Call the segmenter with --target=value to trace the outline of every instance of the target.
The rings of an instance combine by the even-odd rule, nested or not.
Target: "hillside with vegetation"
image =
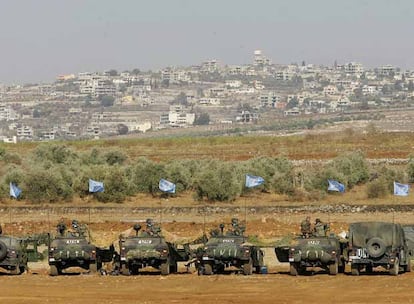
[[[53,203],[79,201],[95,201],[107,203],[121,203],[140,195],[148,195],[148,198],[164,195],[157,189],[160,178],[168,179],[177,185],[177,193],[172,197],[190,196],[193,201],[222,202],[231,202],[254,193],[255,197],[280,196],[289,201],[313,202],[327,198],[327,179],[338,180],[346,186],[347,191],[357,191],[360,198],[367,199],[385,198],[392,193],[393,180],[403,183],[414,182],[414,161],[411,157],[414,135],[410,133],[382,133],[375,129],[358,132],[348,129],[339,133],[296,135],[280,137],[270,136],[225,136],[221,137],[129,139],[51,143],[22,143],[0,146],[1,178],[0,195],[3,202],[9,203],[9,182],[16,183],[22,190],[21,201],[31,203]],[[265,178],[265,184],[253,190],[244,188],[244,176],[249,173]],[[91,195],[88,191],[88,178],[105,182],[105,192]]]

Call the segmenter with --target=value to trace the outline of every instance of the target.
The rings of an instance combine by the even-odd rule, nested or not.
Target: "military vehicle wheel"
[[[168,267],[170,267],[169,272],[172,273],[177,273],[178,269],[178,266],[176,261],[174,264],[173,262],[173,264]]]
[[[57,276],[59,273],[58,267],[55,265],[50,265],[50,273],[49,271],[50,276]]]
[[[261,266],[255,266],[255,272],[256,274],[260,274],[261,272]]]
[[[7,255],[7,246],[3,243],[5,242],[0,241],[0,260],[3,260]]]
[[[338,261],[334,261],[336,262],[332,264],[329,264],[329,274],[332,275],[337,275],[338,273]]]
[[[394,276],[398,275],[399,271],[399,259],[397,258],[395,258],[395,261],[393,265],[390,265],[389,274]]]
[[[26,272],[27,268],[26,266],[19,266],[20,275],[21,274],[22,274]]]
[[[405,267],[405,272],[411,272],[411,260],[409,256],[408,258],[407,265]]]
[[[384,242],[381,238],[375,237],[368,240],[367,245],[367,251],[370,256],[374,258],[377,258],[381,256],[385,253],[386,247],[385,243]]]
[[[253,272],[253,263],[251,258],[249,261],[249,262],[243,264],[243,274],[246,275],[251,275]]]
[[[299,274],[299,265],[295,263],[290,263],[290,275],[294,276],[298,276]]]
[[[373,272],[373,268],[371,264],[367,264],[369,265],[366,265],[365,269],[366,273],[372,273]]]
[[[170,272],[170,266],[168,262],[168,261],[166,262],[161,264],[160,267],[161,275],[168,275]]]
[[[18,275],[22,272],[20,272],[20,269],[17,265],[14,269],[10,270],[10,274],[14,275]]]
[[[351,274],[354,276],[358,276],[360,273],[359,266],[357,265],[351,265]]]
[[[98,269],[97,264],[98,263],[90,263],[89,266],[89,271],[92,273],[96,273]]]
[[[129,270],[124,263],[121,267],[121,274],[124,275],[128,276],[130,275],[130,271]]]
[[[204,264],[204,274],[207,275],[212,275],[213,273],[213,268],[211,264]]]

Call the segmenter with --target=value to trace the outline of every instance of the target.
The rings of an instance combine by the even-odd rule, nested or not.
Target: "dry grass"
[[[209,137],[154,138],[148,139],[116,139],[92,141],[78,141],[62,143],[77,151],[88,151],[95,147],[105,149],[112,148],[123,151],[132,159],[142,156],[155,160],[162,161],[174,159],[194,159],[213,158],[225,160],[244,160],[260,156],[284,156],[290,159],[329,159],[343,153],[358,150],[363,151],[368,158],[406,158],[412,153],[413,149],[414,134],[406,132],[392,133],[364,134],[360,132],[346,130],[341,132],[320,134],[311,130],[306,135],[278,136],[259,136],[251,135],[243,136]],[[23,158],[30,153],[39,143],[19,143],[15,145],[4,146],[7,150],[20,154]]]

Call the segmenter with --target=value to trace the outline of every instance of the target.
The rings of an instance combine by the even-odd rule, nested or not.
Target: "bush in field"
[[[188,166],[188,162],[184,161],[173,161],[165,165],[165,170],[166,176],[165,178],[176,184],[176,191],[178,192],[186,190],[190,188],[192,183],[192,178],[191,167]]]
[[[363,154],[360,152],[353,152],[338,157],[334,159],[330,165],[333,169],[345,177],[346,183],[349,189],[358,184],[366,182],[368,180],[369,176],[368,164],[365,159]]]
[[[346,176],[339,172],[334,168],[328,165],[327,164],[324,168],[315,169],[311,171],[304,172],[305,177],[304,178],[304,186],[307,191],[311,192],[317,190],[321,190],[326,192],[328,187],[328,179],[336,180],[347,186],[348,181]]]
[[[53,163],[60,164],[68,163],[77,158],[77,154],[70,149],[64,145],[52,144],[41,144],[35,149],[34,153],[34,157],[36,161],[49,161]]]
[[[241,182],[242,178],[242,173],[237,165],[232,163],[212,162],[208,169],[203,170],[196,183],[196,188],[197,198],[200,199],[206,198],[211,201],[231,201],[241,194],[243,182]]]
[[[122,152],[114,150],[115,151],[110,151],[104,154],[104,158],[105,160],[108,165],[122,165],[127,160],[127,156]]]
[[[406,172],[407,170],[408,180],[410,183],[414,183],[414,157],[412,156],[410,156],[407,167]]]
[[[371,180],[382,180],[382,181],[387,187],[387,191],[390,193],[394,192],[393,191],[393,182],[395,181],[403,183],[407,182],[408,178],[403,171],[397,170],[387,166],[382,166],[375,172],[371,175],[375,178],[371,178]]]
[[[369,198],[381,198],[386,197],[389,193],[389,182],[384,178],[379,178],[375,180],[368,183],[366,190],[368,199]]]
[[[153,195],[159,191],[158,187],[160,179],[166,177],[165,169],[163,165],[151,161],[145,158],[139,158],[133,166],[129,168],[127,174],[130,179],[132,186],[134,191],[153,194]]]
[[[11,168],[7,168],[7,172],[5,176],[3,176],[1,185],[0,186],[0,196],[1,198],[5,198],[9,197],[9,186],[11,182],[15,184],[20,187],[21,187],[22,184],[24,179],[24,174],[19,168],[13,167],[9,167]],[[24,193],[22,193],[20,197],[24,197]]]
[[[106,162],[105,161],[99,150],[97,148],[93,148],[88,154],[88,152],[81,154],[80,159],[81,159],[81,163],[85,165],[98,165],[103,164]]]
[[[33,168],[28,172],[26,172],[22,187],[25,197],[29,200],[37,203],[42,202],[46,203],[51,202],[55,202],[61,200],[68,200],[72,198],[73,192],[70,182],[70,178],[69,174],[64,173],[60,170],[51,169],[47,170],[37,168]]]
[[[293,167],[292,162],[285,158],[277,158],[261,157],[259,158],[255,158],[248,161],[243,166],[246,173],[251,173],[251,174],[263,177],[265,181],[263,188],[266,190],[273,190],[277,193],[284,194],[292,193],[294,187],[293,182]]]
[[[103,179],[105,191],[103,192],[93,194],[99,201],[104,202],[112,202],[119,203],[123,202],[129,193],[129,184],[126,178],[124,170],[122,168],[112,167],[107,170],[105,175]]]

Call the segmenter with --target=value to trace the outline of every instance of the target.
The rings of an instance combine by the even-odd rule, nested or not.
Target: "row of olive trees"
[[[250,191],[259,191],[279,193],[295,197],[299,193],[326,193],[328,179],[338,180],[349,189],[359,184],[368,183],[367,190],[368,197],[377,197],[385,195],[391,191],[393,179],[401,182],[414,181],[414,161],[410,161],[406,170],[401,172],[385,167],[374,170],[370,167],[362,154],[357,152],[340,156],[323,165],[308,168],[294,167],[291,161],[285,158],[260,157],[241,162],[227,162],[215,160],[176,160],[164,163],[141,158],[132,161],[123,153],[117,150],[106,151],[95,149],[85,152],[75,152],[63,145],[39,145],[31,155],[21,161],[12,163],[2,172],[1,195],[7,197],[9,183],[14,181],[22,190],[22,198],[35,202],[71,201],[74,196],[88,197],[88,178],[103,181],[105,186],[105,192],[93,194],[101,202],[122,202],[128,197],[141,193],[159,194],[158,183],[162,177],[176,183],[176,192],[192,191],[196,200],[231,201]],[[254,190],[244,188],[245,173],[261,176],[265,179],[265,184]],[[6,151],[0,151],[0,161],[12,155]]]

